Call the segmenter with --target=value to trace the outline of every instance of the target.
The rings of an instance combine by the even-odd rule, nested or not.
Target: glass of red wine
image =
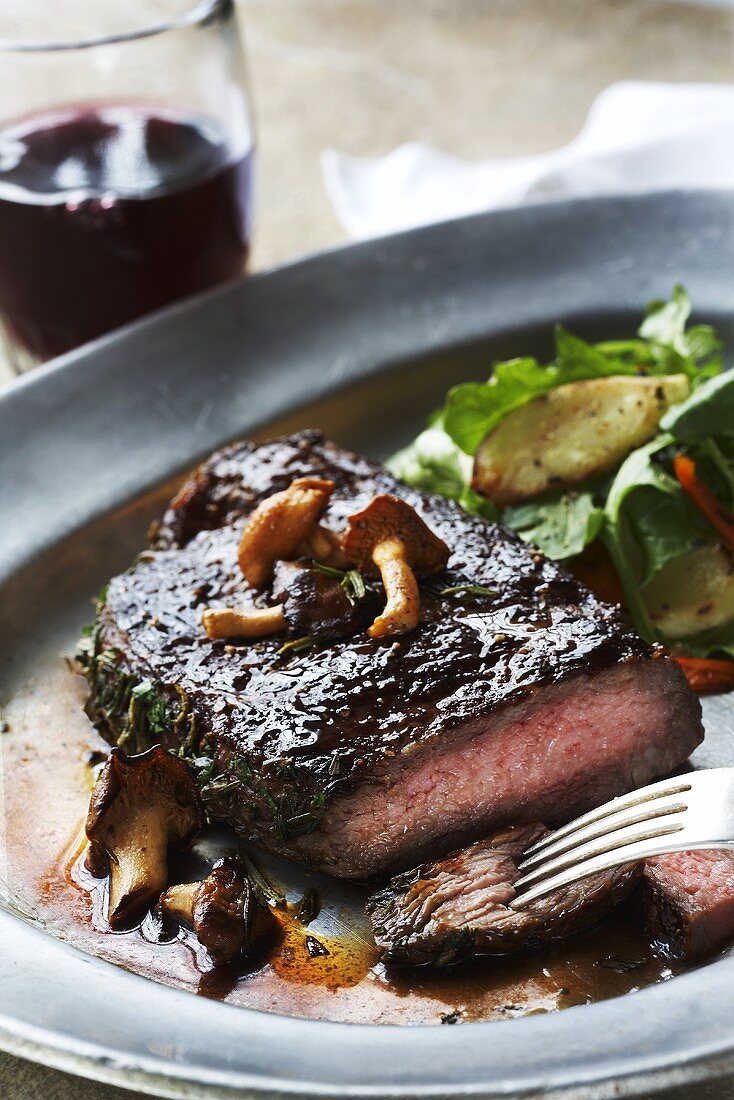
[[[160,3],[138,7],[166,17],[154,25],[130,25],[123,17],[131,5],[97,5],[92,35],[69,38],[70,8],[66,5],[58,39],[40,42],[21,36],[0,39],[0,329],[12,367],[18,372],[56,356],[173,301],[236,278],[244,272],[248,256],[252,210],[253,141],[241,43],[233,0],[208,0]]]

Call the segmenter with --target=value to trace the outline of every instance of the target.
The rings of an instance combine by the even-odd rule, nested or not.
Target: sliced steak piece
[[[666,854],[647,861],[641,885],[641,893],[645,926],[658,943],[671,957],[691,961],[705,956],[734,941],[734,852],[722,850]]]
[[[396,877],[368,900],[367,907],[377,945],[384,950],[383,961],[404,965],[448,965],[474,956],[503,954],[527,947],[537,948],[545,942],[565,938],[595,923],[629,893],[640,872],[638,866],[598,874],[517,911],[509,907],[515,895],[514,884],[520,875],[516,864],[524,851],[548,832],[541,824],[514,826],[438,861],[429,863]]]
[[[310,433],[270,443],[235,445],[210,458],[181,489],[150,546],[128,572],[110,582],[87,668],[91,691],[87,711],[106,737],[133,752],[159,740],[195,763],[210,815],[230,822],[272,849],[341,876],[357,878],[413,866],[515,821],[541,819],[552,825],[673,770],[701,740],[700,707],[675,662],[637,637],[617,610],[600,602],[565,571],[497,525],[466,515],[456,504],[404,487],[383,469]],[[288,635],[233,646],[207,639],[201,625],[202,609],[252,598],[236,562],[237,544],[248,513],[264,498],[306,475],[332,479],[336,485],[322,524],[333,538],[343,533],[348,515],[363,508],[378,493],[393,493],[406,499],[452,551],[445,572],[421,581],[421,625],[397,641],[373,641],[359,621],[349,637],[337,637],[342,627],[303,644],[301,619],[287,603],[294,645],[281,649]],[[464,585],[482,586],[483,591],[445,591]],[[255,598],[265,605],[274,601],[268,590]]]

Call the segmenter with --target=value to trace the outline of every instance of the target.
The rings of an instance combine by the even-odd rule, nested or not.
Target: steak
[[[445,858],[397,876],[368,900],[367,907],[377,945],[383,950],[383,961],[401,965],[448,965],[474,956],[504,954],[527,947],[537,948],[546,942],[565,938],[597,922],[630,892],[639,874],[639,866],[597,874],[535,902],[520,912],[508,907],[515,895],[514,884],[520,875],[516,864],[523,852],[549,832],[540,824],[514,826]]]
[[[88,713],[105,737],[133,753],[159,742],[187,758],[196,772],[208,812],[273,850],[336,875],[357,878],[413,866],[518,820],[545,820],[551,826],[669,772],[684,761],[701,739],[700,707],[677,666],[662,649],[645,644],[616,609],[601,602],[564,570],[499,526],[466,514],[456,504],[404,486],[383,469],[308,432],[267,444],[234,444],[214,455],[183,485],[145,551],[127,572],[110,582],[87,648]],[[383,599],[381,586],[371,582],[347,637],[327,628],[339,601],[330,599],[322,626],[304,636],[303,622],[314,624],[319,591],[312,583],[288,635],[230,645],[208,639],[201,625],[202,610],[240,602],[248,587],[237,565],[237,546],[247,516],[257,504],[300,477],[332,478],[336,485],[321,522],[328,535],[340,536],[350,515],[364,508],[377,493],[391,493],[407,501],[452,552],[445,572],[421,581],[420,626],[397,640],[373,640],[365,630]],[[277,569],[274,585],[288,588],[296,606],[302,590]],[[254,597],[263,606],[275,601],[272,590]]]
[[[664,854],[646,862],[640,893],[642,902],[645,926],[661,948],[673,958],[691,961],[705,957],[734,940],[734,852],[722,850]]]

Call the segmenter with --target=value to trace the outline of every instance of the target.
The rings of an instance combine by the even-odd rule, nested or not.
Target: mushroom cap
[[[273,567],[276,561],[293,557],[301,543],[310,534],[327,505],[334,486],[331,480],[313,477],[304,477],[293,480],[288,487],[262,500],[248,516],[241,537],[238,550],[238,564],[249,585],[254,588],[262,588],[272,577]]]
[[[247,947],[256,903],[250,882],[242,863],[235,857],[225,857],[216,863],[209,874],[199,885],[194,897],[192,912],[193,927],[199,941],[206,950],[215,966],[222,965],[233,960]]]
[[[86,823],[86,834],[90,844],[87,865],[94,875],[101,877],[109,870],[109,852],[113,849],[116,835],[131,816],[152,806],[159,807],[163,815],[168,845],[185,849],[202,828],[206,820],[197,787],[189,769],[183,760],[167,751],[159,744],[141,754],[129,756],[117,748],[113,748],[99,776],[92,795]]]
[[[437,537],[415,510],[405,501],[391,494],[381,494],[375,496],[362,511],[349,516],[347,529],[342,540],[342,548],[347,558],[363,571],[373,570],[373,554],[377,545],[393,539],[402,545],[404,559],[416,574],[423,575],[437,572],[446,567],[450,554],[449,549],[443,541]]]

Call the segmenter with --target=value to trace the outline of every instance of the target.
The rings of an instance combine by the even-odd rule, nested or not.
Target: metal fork
[[[513,909],[521,910],[544,896],[596,873],[664,853],[700,849],[734,849],[734,767],[699,771],[655,783],[615,799],[563,826],[526,850],[518,866],[521,876],[515,883],[516,896],[510,904]]]

